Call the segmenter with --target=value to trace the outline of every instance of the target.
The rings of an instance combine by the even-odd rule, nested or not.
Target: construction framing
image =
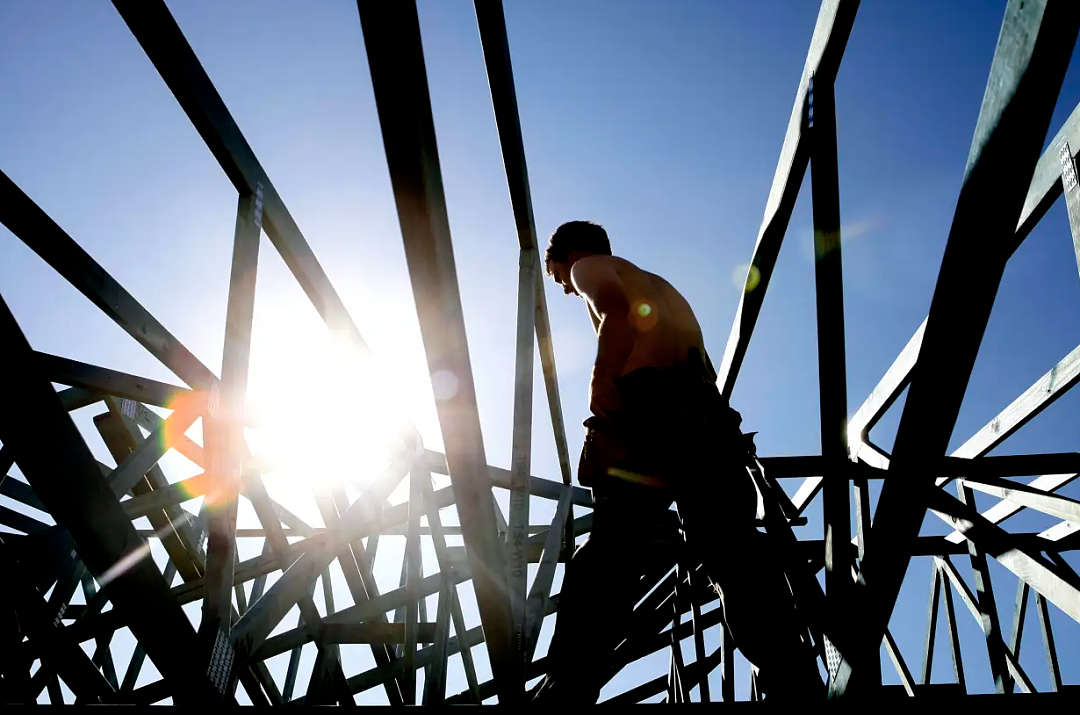
[[[476,0],[475,8],[520,249],[512,457],[509,470],[489,465],[485,456],[439,163],[415,2],[356,3],[429,371],[453,373],[459,389],[437,404],[445,454],[428,450],[415,430],[394,462],[353,500],[338,486],[316,495],[323,524],[311,526],[272,499],[242,436],[257,265],[264,232],[333,334],[364,352],[367,344],[163,0],[114,0],[114,5],[239,194],[221,376],[210,371],[8,177],[0,172],[0,222],[177,376],[173,385],[35,351],[0,298],[0,330],[18,411],[0,411],[0,496],[52,516],[54,526],[0,505],[0,553],[11,580],[0,592],[0,697],[5,702],[64,701],[60,682],[83,703],[237,702],[238,687],[255,704],[355,704],[355,694],[377,688],[391,705],[522,701],[547,664],[536,654],[542,623],[557,613],[556,570],[591,526],[591,493],[573,485],[503,9],[500,0]],[[1080,622],[1080,579],[1060,554],[1080,547],[1080,503],[1055,493],[1080,474],[1080,453],[985,456],[1080,380],[1080,346],[951,455],[945,454],[1005,265],[1020,243],[1063,193],[1080,264],[1080,197],[1074,153],[1080,145],[1080,105],[1040,153],[1080,25],[1080,5],[1068,0],[1009,0],[929,315],[862,406],[848,419],[834,84],[859,1],[825,0],[820,9],[738,311],[721,361],[718,388],[732,395],[807,167],[813,178],[821,433],[821,455],[761,458],[750,472],[765,500],[762,528],[774,539],[834,697],[956,697],[969,691],[953,598],[959,596],[984,635],[996,693],[1036,690],[1018,660],[1028,606],[1036,608],[1053,691],[1065,691],[1049,613],[1055,609]],[[611,702],[735,700],[734,647],[696,563],[684,563],[673,521],[668,558],[642,565],[639,599],[611,674],[654,652],[670,649],[670,671],[607,700]],[[933,561],[922,668],[912,670],[889,630],[893,608],[913,556]],[[556,480],[531,475],[534,358],[538,351],[560,468]],[[405,536],[401,586],[381,594],[373,574],[379,536]],[[1018,577],[1014,622],[1001,624],[988,564],[991,558]],[[117,467],[98,463],[68,413],[92,405],[103,409],[93,422]],[[873,444],[869,432],[904,390],[908,390],[892,455]],[[1060,523],[1039,533],[1006,532],[1003,522],[1026,508],[1054,516]],[[824,539],[798,539],[793,530],[814,498],[822,499]],[[172,481],[159,463],[168,448],[178,450],[204,472]],[[931,682],[935,642],[946,637],[952,656],[953,682]],[[352,674],[341,645],[369,647],[375,667]],[[138,644],[121,674],[110,644],[123,628]],[[337,609],[328,570],[337,562],[354,605]],[[954,528],[946,537],[919,536],[927,512]],[[310,643],[317,654],[307,684],[297,684],[301,651]],[[236,529],[239,500],[250,501],[261,527]],[[262,555],[241,561],[235,543],[243,537],[262,540]],[[554,502],[551,524],[529,523],[536,499]],[[459,596],[466,587],[474,592],[480,623],[470,626]],[[902,685],[883,687],[879,655],[885,652]],[[266,660],[289,653],[285,677],[274,677]],[[877,508],[871,515],[868,480],[884,480]],[[136,688],[147,658],[162,677]],[[157,541],[169,556],[162,568],[146,555]],[[449,663],[460,660],[465,683],[448,682]],[[974,508],[976,491],[998,500],[982,513]],[[204,444],[182,436],[202,418]],[[196,626],[181,608],[194,601],[203,606]],[[436,553],[435,571],[422,563],[422,542]],[[491,678],[480,679],[475,659],[483,650]],[[704,632],[719,631],[720,646],[708,653]],[[493,497],[495,489],[510,492],[507,515]],[[790,498],[777,480],[802,480]],[[708,674],[720,669],[720,692],[710,691]],[[441,510],[451,508],[459,525],[443,525]],[[399,487],[408,489],[407,502],[387,501]],[[451,486],[437,489],[432,473],[448,475]],[[197,515],[182,505],[204,496]],[[147,406],[173,409],[165,419]]]

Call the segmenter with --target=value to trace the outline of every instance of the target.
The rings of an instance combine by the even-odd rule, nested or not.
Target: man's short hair
[[[566,263],[571,251],[585,252],[606,255],[611,255],[611,248],[608,236],[603,227],[595,223],[587,221],[572,221],[563,224],[551,235],[545,257],[545,269],[550,276],[550,263]]]

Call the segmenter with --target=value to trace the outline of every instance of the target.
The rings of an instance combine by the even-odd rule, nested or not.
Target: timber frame
[[[61,680],[81,703],[235,703],[238,686],[256,704],[354,704],[356,693],[377,688],[391,705],[520,702],[547,665],[535,653],[542,623],[557,612],[556,569],[591,526],[591,493],[573,485],[505,22],[500,0],[474,0],[520,250],[512,458],[509,470],[487,464],[464,326],[415,2],[357,3],[395,201],[430,373],[450,371],[460,387],[437,405],[446,454],[426,450],[418,432],[397,459],[354,500],[340,487],[317,496],[323,525],[307,524],[269,496],[242,432],[258,254],[265,233],[331,331],[362,351],[367,344],[163,0],[114,0],[114,5],[239,193],[221,375],[213,374],[12,181],[0,171],[0,222],[175,374],[180,384],[168,384],[35,351],[0,298],[0,338],[15,379],[8,388],[21,412],[0,411],[0,496],[52,516],[54,526],[0,504],[0,556],[11,581],[0,592],[0,698],[4,702],[62,701]],[[847,401],[834,85],[859,0],[823,0],[741,299],[719,369],[718,388],[732,394],[807,167],[813,177],[821,431],[821,455],[761,458],[751,472],[766,503],[762,526],[777,542],[833,697],[956,697],[968,693],[953,596],[958,596],[983,632],[996,693],[1035,691],[1018,658],[1028,606],[1036,608],[1053,691],[1077,687],[1063,683],[1049,614],[1053,608],[1080,622],[1080,579],[1059,554],[1080,547],[1080,503],[1054,493],[1080,474],[1080,453],[985,456],[1080,380],[1080,346],[951,455],[945,455],[1005,264],[1025,237],[1063,192],[1080,263],[1079,106],[1039,154],[1080,26],[1080,5],[1070,0],[1009,0],[929,316],[850,420]],[[735,699],[734,651],[712,593],[681,558],[673,523],[669,559],[643,565],[639,601],[611,675],[648,654],[671,649],[670,670],[607,701],[640,702],[663,694],[670,703]],[[888,628],[894,605],[912,557],[933,560],[924,651],[918,671],[909,666]],[[561,473],[553,480],[531,475],[534,352],[538,351]],[[381,594],[372,573],[380,535],[406,538],[401,587]],[[988,563],[993,558],[1018,577],[1014,623],[1000,624]],[[68,413],[97,403],[103,410],[93,423],[118,466],[98,463]],[[869,431],[907,388],[893,454],[886,454],[870,440]],[[1040,533],[1007,532],[1002,522],[1027,508],[1061,520]],[[793,530],[814,498],[822,499],[825,540],[799,540]],[[177,450],[205,471],[173,482],[158,464],[167,449]],[[949,639],[953,682],[930,682],[936,639]],[[109,645],[118,629],[129,630],[138,646],[121,673]],[[376,667],[348,674],[342,644],[364,644]],[[353,606],[336,609],[328,569],[336,561],[345,577]],[[530,525],[530,505],[539,499],[556,504],[551,524]],[[927,512],[955,529],[946,537],[919,536]],[[317,654],[309,680],[297,687],[300,653],[310,643]],[[239,500],[248,499],[262,526],[237,530]],[[458,593],[472,585],[480,624],[469,626]],[[262,555],[240,561],[236,539],[261,539]],[[448,662],[459,656],[466,683],[448,693]],[[894,665],[902,685],[883,687],[880,653]],[[149,542],[158,540],[169,557],[163,569],[146,557]],[[289,653],[286,677],[275,679],[265,661]],[[425,574],[420,543],[429,541],[437,558],[435,573]],[[884,479],[876,512],[871,514],[867,480]],[[162,679],[135,687],[148,657]],[[1000,500],[980,514],[974,507],[976,490]],[[476,649],[485,651],[492,678],[477,677]],[[180,608],[191,601],[203,604],[197,627]],[[204,445],[181,435],[201,417]],[[721,645],[707,653],[703,633],[716,627]],[[460,526],[442,525],[440,509],[455,508]],[[509,490],[509,511],[504,516],[492,490]],[[391,505],[389,495],[407,483],[408,501]],[[720,693],[710,693],[708,673],[720,668]],[[182,503],[210,494],[197,515]],[[431,473],[449,475],[451,486],[437,489]],[[801,480],[790,498],[777,480]],[[681,643],[688,638],[696,657],[685,663]],[[294,607],[301,615],[292,629],[282,624]],[[165,420],[147,406],[173,409]],[[850,612],[864,614],[855,630]],[[152,529],[134,528],[146,516]]]

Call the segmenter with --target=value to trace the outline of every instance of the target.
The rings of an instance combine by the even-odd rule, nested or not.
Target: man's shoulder
[[[579,280],[582,276],[599,277],[606,275],[616,276],[620,271],[620,260],[613,256],[603,255],[592,255],[578,259],[571,268],[571,275],[574,280]]]
[[[594,273],[612,272],[621,275],[631,272],[644,272],[640,268],[629,260],[613,255],[603,255],[599,254],[584,257],[579,259],[574,263],[572,271],[582,271]]]

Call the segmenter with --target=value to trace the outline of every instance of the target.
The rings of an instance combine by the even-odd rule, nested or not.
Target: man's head
[[[545,271],[558,284],[562,286],[566,294],[576,294],[570,277],[573,264],[581,258],[593,255],[611,255],[610,242],[606,232],[600,225],[586,221],[572,221],[563,224],[551,235],[545,257]]]

